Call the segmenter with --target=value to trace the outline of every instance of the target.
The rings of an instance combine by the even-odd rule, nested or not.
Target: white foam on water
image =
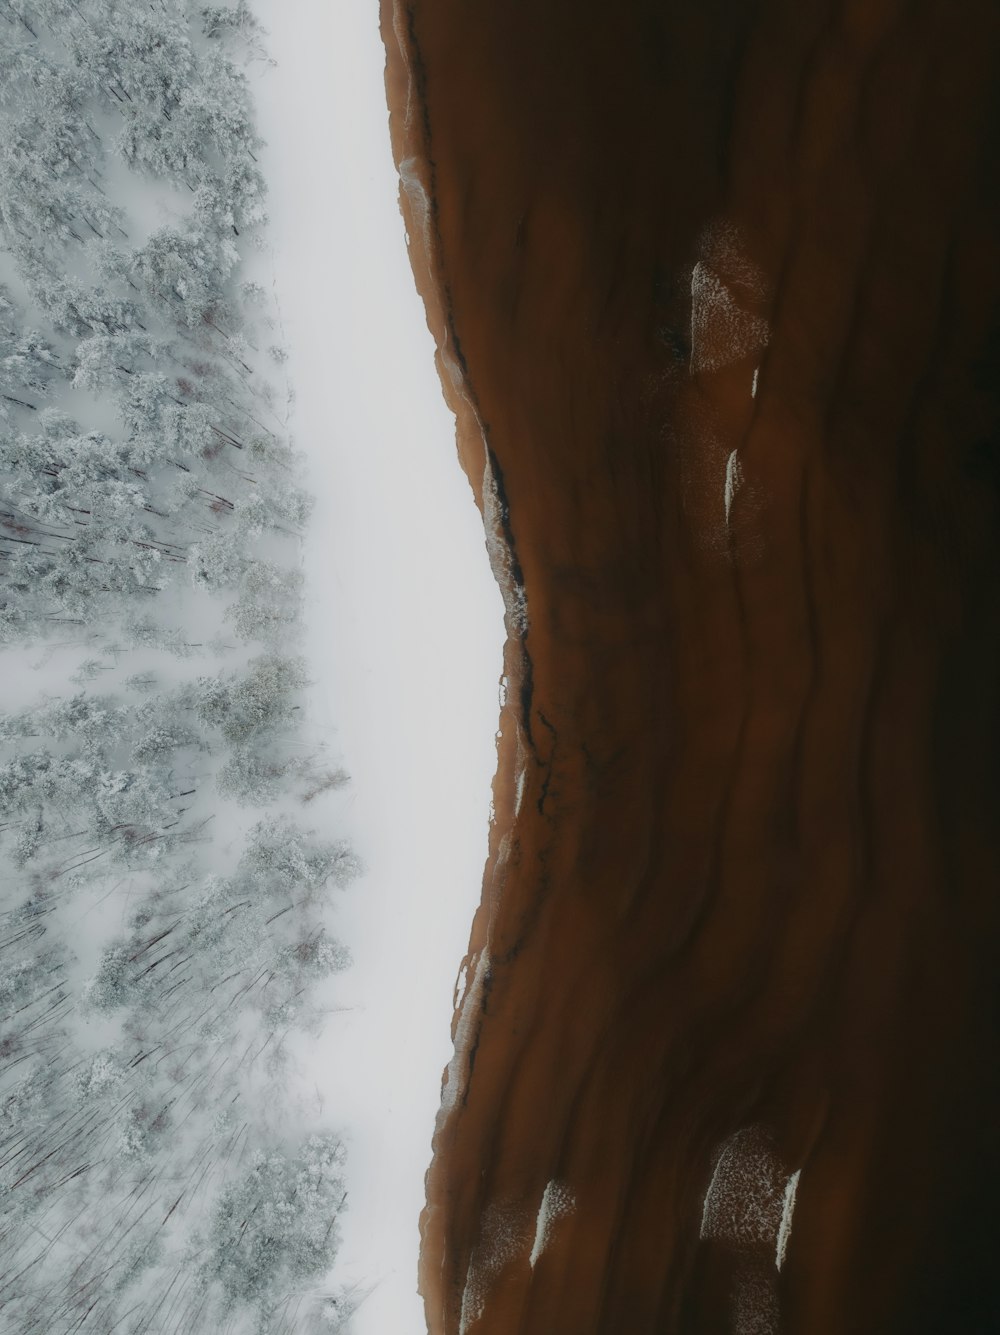
[[[465,379],[459,363],[452,354],[448,345],[449,339],[447,328],[445,329],[443,341],[440,346],[439,353],[441,361],[455,390],[471,409],[471,403],[465,391]]]
[[[489,1292],[498,1276],[508,1264],[522,1254],[527,1245],[530,1232],[529,1215],[520,1204],[507,1202],[489,1204],[481,1217],[479,1237],[471,1255],[464,1290],[458,1335],[464,1335],[484,1313]]]
[[[516,782],[514,816],[516,820],[521,810],[526,786],[527,772],[523,766],[517,774]]]
[[[737,1274],[732,1303],[732,1324],[734,1335],[776,1335],[780,1327],[780,1304],[774,1281],[767,1273],[747,1268]]]
[[[780,1272],[785,1260],[788,1243],[791,1236],[793,1217],[799,1180],[801,1170],[797,1170],[786,1180],[782,1203],[782,1212],[777,1236],[775,1261],[776,1269]]]
[[[550,1241],[556,1222],[573,1214],[576,1209],[576,1199],[565,1184],[556,1180],[551,1180],[545,1188],[536,1218],[535,1234],[529,1259],[532,1270]]]
[[[708,372],[720,369],[762,349],[768,343],[769,329],[767,321],[747,308],[745,302],[757,303],[767,298],[767,284],[764,272],[748,257],[738,229],[726,219],[715,219],[704,228],[698,242],[698,258],[691,272],[691,373]],[[752,393],[756,393],[756,377]]]
[[[769,333],[767,321],[740,306],[729,287],[707,262],[700,260],[693,267],[691,278],[691,374],[717,370],[760,350],[767,344]]]
[[[740,1250],[776,1245],[784,1209],[785,1189],[788,1175],[765,1130],[758,1125],[737,1130],[723,1145],[704,1201],[701,1230],[701,1237],[723,1239]]]
[[[424,248],[429,264],[432,256],[431,209],[429,197],[419,173],[419,165],[417,157],[411,156],[401,160],[398,169],[399,178],[410,205],[411,212],[415,222],[419,225]]]
[[[442,1091],[439,1115],[439,1120],[454,1107],[458,1099],[460,1083],[460,1069],[467,1056],[468,1043],[472,1028],[480,1012],[484,983],[489,969],[490,959],[488,950],[484,948],[478,955],[471,981],[467,976],[467,965],[462,965],[466,975],[466,986],[460,1005],[455,1034],[453,1055],[446,1069],[446,1079]]]
[[[698,254],[713,268],[723,272],[750,292],[755,299],[762,300],[767,296],[767,283],[764,273],[746,254],[745,247],[737,227],[727,219],[717,219],[707,225],[699,239]]]
[[[729,523],[731,507],[736,494],[742,484],[743,478],[742,469],[735,449],[729,456],[727,461],[724,494],[725,515],[727,524]]]
[[[757,1125],[740,1129],[721,1144],[703,1206],[700,1236],[725,1242],[741,1260],[736,1273],[732,1312],[734,1335],[774,1335],[779,1328],[780,1305],[775,1276],[784,1263],[790,1234],[800,1170],[789,1174],[765,1128]],[[774,1271],[764,1258],[773,1247]]]
[[[758,387],[758,382],[760,367],[758,366],[754,369],[751,388],[751,397],[756,399]]]
[[[413,117],[414,79],[410,62],[408,58],[408,44],[404,34],[405,14],[406,7],[401,0],[395,0],[392,11],[392,25],[403,64],[407,71],[407,91],[406,106],[404,114],[404,125],[407,130],[411,128]]]
[[[515,732],[516,751],[515,756],[515,790],[514,819],[518,818],[522,809],[527,785],[528,769],[531,758],[524,741],[522,728],[517,728]]]

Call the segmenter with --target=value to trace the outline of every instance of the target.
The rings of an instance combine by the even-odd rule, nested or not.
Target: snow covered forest
[[[348,843],[315,833],[316,811],[347,776],[311,741],[304,706],[309,667],[296,652],[301,602],[300,540],[311,509],[286,427],[290,401],[278,306],[267,279],[265,195],[246,68],[267,58],[263,37],[244,0],[232,7],[163,0],[0,0],[0,706],[0,1311],[11,1334],[344,1331],[354,1298],[319,1290],[337,1249],[344,1153],[332,1130],[308,1124],[288,1091],[288,1035],[320,1023],[323,980],[348,963],[332,923],[334,897],[360,870]]]

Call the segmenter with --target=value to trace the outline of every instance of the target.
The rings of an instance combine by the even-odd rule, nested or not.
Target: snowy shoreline
[[[489,566],[482,521],[456,455],[454,419],[445,407],[434,363],[434,348],[410,269],[390,147],[377,7],[357,0],[334,7],[312,0],[293,6],[259,2],[275,66],[254,81],[270,204],[275,271],[297,395],[292,427],[310,468],[317,508],[305,547],[307,655],[317,682],[310,708],[316,723],[329,725],[352,778],[343,813],[368,875],[341,904],[338,921],[354,955],[354,967],[335,981],[337,1004],[347,1007],[314,1057],[331,1063],[314,1073],[324,1101],[347,1136],[350,1208],[342,1218],[341,1281],[377,1285],[355,1317],[356,1335],[417,1335],[426,1328],[416,1285],[419,1219],[443,1072],[450,1061],[454,979],[466,950],[485,865],[504,637],[503,603]]]

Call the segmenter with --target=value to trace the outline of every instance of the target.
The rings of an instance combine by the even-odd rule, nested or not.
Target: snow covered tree
[[[200,678],[189,692],[190,703],[204,725],[218,730],[227,742],[235,746],[245,745],[260,738],[279,725],[288,722],[297,705],[298,694],[307,682],[302,659],[270,653],[251,660],[244,675],[232,674]]]
[[[265,806],[275,801],[298,768],[295,761],[268,757],[249,747],[241,747],[233,751],[216,776],[216,788],[220,796],[233,800],[243,806]]]
[[[288,640],[294,634],[299,616],[299,608],[293,594],[288,599],[281,599],[274,590],[268,588],[266,598],[245,590],[239,599],[227,612],[227,616],[239,638],[243,640],[256,640],[275,643]]]
[[[100,432],[83,432],[64,414],[48,409],[38,414],[38,432],[0,435],[0,553],[6,544],[6,593],[25,619],[42,623],[58,609],[78,617],[155,594],[170,581],[170,565],[184,566],[184,549],[159,537],[151,522],[157,514],[148,478],[134,464],[129,445]]]
[[[38,254],[53,257],[68,242],[123,233],[121,210],[109,202],[92,162],[95,134],[86,115],[87,81],[78,70],[56,63],[34,46],[29,48],[5,47],[2,62],[5,79],[4,135],[0,143],[0,222],[9,239],[29,241]]]
[[[57,945],[49,945],[42,949],[22,954],[11,962],[5,962],[5,967],[0,976],[0,1031],[6,1039],[9,1035],[9,1026],[43,994],[61,990],[66,984],[66,961],[64,951]]]
[[[110,1011],[125,1007],[171,1015],[182,999],[176,995],[177,978],[184,980],[183,1004],[195,1022],[219,1035],[229,1032],[239,1017],[230,1004],[233,995],[258,1008],[269,1027],[308,1023],[314,986],[322,977],[346,967],[350,957],[344,946],[332,938],[316,907],[325,884],[346,885],[359,871],[357,860],[346,843],[321,841],[287,820],[271,818],[255,825],[235,872],[229,876],[208,876],[135,913],[126,936],[111,943],[103,952],[98,970],[87,985],[87,999],[96,1009]]]
[[[12,737],[45,737],[61,741],[72,740],[83,754],[103,756],[120,744],[128,724],[128,713],[110,697],[93,695],[80,691],[69,697],[63,697],[17,715],[0,717],[0,737],[6,740]]]
[[[254,1152],[248,1172],[223,1192],[217,1204],[196,1265],[200,1281],[218,1292],[222,1312],[248,1307],[257,1317],[259,1330],[267,1330],[270,1316],[292,1292],[321,1277],[332,1263],[339,1241],[337,1218],[346,1198],[341,1172],[345,1158],[342,1146],[332,1137],[310,1137],[294,1156],[278,1150]]]
[[[109,390],[119,394],[137,373],[140,366],[151,363],[157,350],[153,339],[148,333],[135,329],[119,329],[109,333],[96,332],[81,340],[77,347],[73,380],[74,385],[99,393]]]
[[[6,289],[0,286],[0,424],[10,420],[10,410],[16,406],[36,412],[39,400],[47,395],[52,382],[63,373],[59,355],[48,340],[36,330],[25,325],[23,316],[11,299]]]
[[[36,303],[52,322],[57,331],[79,337],[93,332],[113,333],[142,327],[141,310],[135,301],[102,285],[95,285],[67,272],[65,268],[45,258],[34,241],[18,237],[11,241],[9,248],[17,262],[18,269]]]
[[[220,414],[207,403],[180,399],[169,377],[160,372],[136,373],[120,386],[119,403],[123,422],[136,459],[150,463],[158,459],[189,470],[193,460],[205,460],[213,448],[218,449],[217,422]],[[208,501],[221,500],[223,507],[231,507],[231,503],[204,489],[204,472],[200,479],[196,476],[192,480]]]
[[[177,658],[189,658],[202,648],[200,642],[185,639],[186,633],[182,627],[165,626],[148,613],[131,612],[122,622],[122,635],[125,645],[131,648],[156,649]]]
[[[121,114],[125,122],[125,135],[138,134],[140,125],[153,139],[176,111],[196,68],[196,56],[191,44],[189,28],[180,6],[169,4],[146,8],[115,0],[103,0],[98,21],[77,23],[70,28],[69,35],[76,67],[88,72],[95,88],[101,93],[108,108]]]
[[[246,0],[237,0],[236,5],[208,5],[201,8],[202,29],[207,37],[230,43],[243,51],[248,58],[267,59],[263,39],[265,31]]]
[[[255,537],[271,529],[290,529],[295,533],[305,525],[311,510],[311,500],[299,487],[287,482],[268,486],[266,494],[258,490],[243,496],[235,507],[236,524],[244,532]]]
[[[213,316],[228,323],[234,318],[226,309],[225,284],[240,259],[232,243],[207,230],[166,227],[155,232],[133,258],[134,272],[148,300],[162,309],[176,311],[176,318],[185,325],[194,326],[207,321]]]
[[[192,581],[196,586],[215,592],[239,587],[249,578],[256,563],[234,542],[231,533],[221,532],[212,535],[192,546],[188,554],[188,567]]]
[[[246,847],[237,872],[246,882],[267,887],[268,893],[289,896],[313,894],[331,881],[339,887],[345,886],[361,872],[361,863],[344,841],[320,841],[287,818],[268,817],[254,826],[248,835]]]
[[[128,945],[119,942],[107,947],[102,954],[97,972],[87,983],[84,990],[84,999],[97,1010],[110,1011],[126,1006],[142,1005],[153,995],[153,980],[145,970],[134,968],[135,958]]]

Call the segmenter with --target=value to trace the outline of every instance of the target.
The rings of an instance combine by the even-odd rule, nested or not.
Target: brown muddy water
[[[506,686],[489,863],[471,937],[427,1185],[420,1277],[430,1335],[976,1335],[1000,1330],[1000,1084],[997,1077],[1000,695],[1000,8],[991,0],[502,0],[384,0],[388,100],[413,265],[507,611]]]

